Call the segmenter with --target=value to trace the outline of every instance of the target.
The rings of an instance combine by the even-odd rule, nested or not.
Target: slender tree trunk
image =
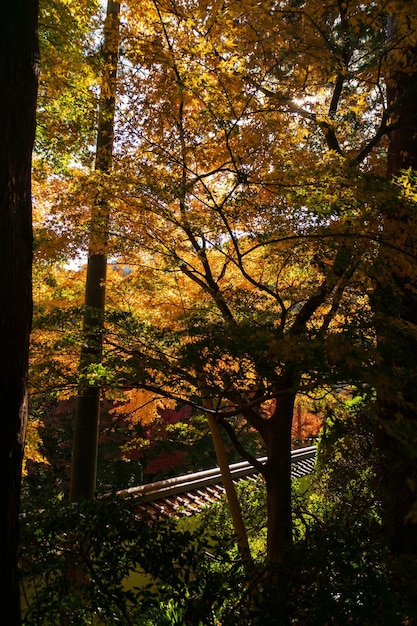
[[[240,553],[246,574],[249,578],[253,570],[253,565],[247,536],[246,529],[244,524],[240,505],[233,480],[231,475],[226,452],[219,426],[212,415],[208,414],[208,420],[211,434],[216,454],[217,461],[222,475],[222,479],[226,492],[227,500]]]
[[[74,501],[93,499],[96,487],[96,479],[101,388],[99,382],[89,383],[88,374],[93,375],[102,361],[105,302],[108,238],[110,211],[108,200],[98,189],[96,202],[92,208],[89,236],[90,236],[85,296],[85,307],[83,323],[83,345],[79,367],[80,380],[75,415],[73,449],[71,472],[70,499]],[[116,90],[119,38],[119,21],[120,3],[109,0],[107,6],[107,15],[104,30],[102,79],[95,170],[104,175],[110,175],[112,168]]]
[[[21,471],[27,415],[27,379],[29,340],[32,315],[31,269],[32,265],[31,178],[31,159],[35,130],[38,56],[37,39],[37,22],[38,8],[36,0],[6,0],[2,5],[2,16],[0,24],[0,291],[3,300],[0,309],[0,386],[1,408],[0,465],[0,532],[1,612],[8,626],[16,626],[21,623],[17,566],[18,529]]]
[[[225,488],[228,505],[237,541],[245,572],[249,581],[253,568],[253,564],[249,546],[247,534],[243,519],[240,505],[230,471],[226,450],[219,426],[212,414],[213,404],[204,382],[204,378],[201,374],[199,377],[199,387],[202,394],[202,401],[204,406],[207,410],[207,417],[218,464],[222,475],[223,484]]]

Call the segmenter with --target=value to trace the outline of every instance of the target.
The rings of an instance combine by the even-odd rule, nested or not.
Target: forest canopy
[[[315,0],[282,2],[163,0],[108,2],[106,17],[101,3],[57,0],[40,4],[40,38],[42,58],[33,177],[35,251],[34,304],[30,378],[32,434],[28,441],[27,484],[34,486],[33,469],[40,463],[67,496],[71,454],[80,444],[72,441],[72,415],[80,415],[80,397],[99,402],[98,492],[128,486],[154,472],[191,471],[216,464],[208,434],[220,425],[232,460],[243,457],[256,465],[266,484],[267,564],[281,564],[293,548],[295,535],[289,457],[303,417],[309,424],[301,439],[316,435],[324,420],[323,457],[327,459],[334,435],[325,430],[342,420],[349,440],[352,427],[366,447],[380,509],[380,524],[389,550],[415,554],[416,480],[416,195],[416,9],[414,2],[367,0],[359,4],[344,0],[321,3]],[[55,436],[60,450],[59,471],[52,469]],[[101,263],[104,273],[93,275],[92,263]],[[98,300],[87,299],[94,281]],[[350,403],[361,402],[360,419]],[[262,452],[268,459],[263,465],[255,460]]]

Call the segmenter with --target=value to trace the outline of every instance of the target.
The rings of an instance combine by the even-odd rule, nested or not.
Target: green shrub
[[[240,563],[230,557],[230,540],[225,540],[199,525],[189,530],[173,521],[153,523],[146,519],[138,520],[132,508],[121,501],[88,503],[78,506],[56,502],[47,510],[26,515],[22,522],[20,563],[21,567],[23,595],[27,605],[24,621],[25,626],[45,626],[61,624],[177,624],[214,624],[214,616],[230,593],[230,580],[239,577]],[[159,616],[160,622],[152,622],[155,611]]]

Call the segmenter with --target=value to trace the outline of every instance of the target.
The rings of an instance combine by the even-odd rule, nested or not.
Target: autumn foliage
[[[31,385],[34,394],[58,402],[73,396],[78,386],[95,387],[113,407],[100,444],[117,433],[119,458],[143,463],[143,476],[151,478],[169,471],[191,469],[191,447],[206,438],[202,417],[209,413],[224,430],[228,445],[253,462],[261,451],[269,460],[258,468],[265,478],[269,520],[268,552],[271,561],[279,563],[292,543],[290,457],[291,443],[317,437],[324,411],[311,409],[310,399],[321,394],[336,398],[341,391],[378,399],[380,414],[372,420],[408,454],[411,468],[413,459],[415,363],[411,351],[394,349],[415,342],[415,299],[416,183],[412,158],[386,176],[401,123],[414,133],[402,102],[415,92],[416,23],[407,3],[367,0],[359,5],[348,2],[216,2],[169,0],[123,2],[112,171],[95,169],[91,144],[99,108],[98,91],[101,58],[95,34],[101,8],[87,2],[83,10],[64,2],[43,9],[45,58],[42,77],[41,125],[34,171],[36,266]],[[77,363],[86,343],[80,330],[88,237],[104,236],[109,260],[100,360],[77,372]],[[98,197],[108,212],[105,231],[89,226],[88,216]],[[61,24],[72,33],[71,43],[56,40],[49,27],[56,10]],[[56,77],[52,69],[60,44],[65,61]],[[410,90],[397,94],[409,78]]]

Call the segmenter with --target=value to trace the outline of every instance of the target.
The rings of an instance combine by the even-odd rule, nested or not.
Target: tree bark
[[[291,433],[295,398],[295,394],[292,390],[286,389],[278,396],[274,413],[267,422],[267,428],[264,436],[267,450],[268,459],[265,470],[265,476],[267,495],[268,530],[267,535],[267,556],[269,564],[276,564],[283,561],[293,545],[292,526],[291,479]]]
[[[417,434],[417,297],[415,289],[416,275],[413,266],[403,262],[388,250],[381,249],[378,261],[379,276],[384,276],[384,282],[377,281],[374,308],[379,328],[378,344],[385,373],[391,375],[393,382],[391,393],[387,394],[385,387],[377,388],[378,424],[375,436],[375,444],[378,451],[378,464],[385,531],[390,548],[395,552],[417,553],[417,525],[406,521],[407,517],[417,500],[417,494],[413,486],[417,479],[415,445]],[[417,72],[397,71],[387,81],[389,104],[395,126],[389,135],[387,175],[391,179],[406,169],[417,170]],[[384,236],[400,244],[409,254],[417,256],[417,216],[412,208],[399,198],[395,206],[389,208],[388,214],[384,216]],[[408,49],[410,67],[417,67],[417,49]]]
[[[8,626],[21,624],[17,566],[18,524],[22,459],[27,418],[27,381],[29,342],[32,314],[32,289],[31,284],[32,254],[31,159],[35,131],[38,61],[37,26],[38,7],[36,0],[4,0],[0,27],[0,85],[1,89],[0,108],[0,292],[3,296],[0,311],[0,389],[2,422],[0,444],[0,553],[2,614],[7,617]]]
[[[70,499],[74,501],[94,499],[96,483],[101,387],[97,382],[90,384],[87,376],[89,369],[102,364],[104,321],[106,290],[107,255],[110,208],[107,200],[99,191],[96,202],[92,208],[89,235],[89,246],[85,298],[85,309],[83,321],[83,344],[79,367],[80,380],[75,413],[73,447],[70,488]],[[96,171],[105,175],[110,174],[112,168],[116,90],[119,38],[119,22],[120,3],[109,0],[104,30],[102,79],[95,167]]]

